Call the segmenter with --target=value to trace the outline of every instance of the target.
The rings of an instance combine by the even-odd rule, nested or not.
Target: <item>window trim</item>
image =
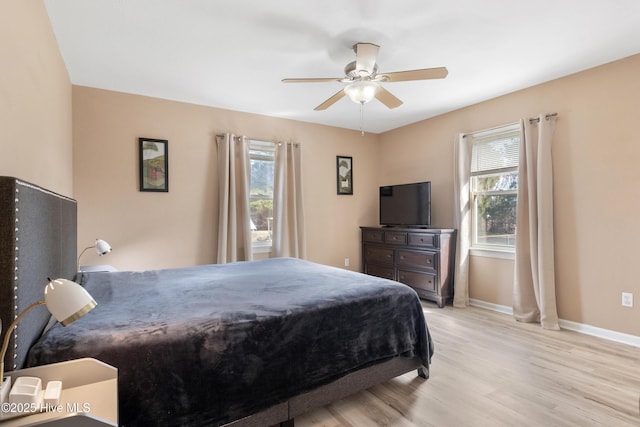
[[[255,254],[272,253],[273,241],[271,240],[268,241],[252,242],[252,253]]]
[[[509,248],[509,250],[492,247],[493,248],[488,248],[475,246],[470,248],[469,252],[471,256],[475,256],[491,258],[513,260],[515,259],[515,248]]]
[[[477,200],[479,194],[490,196],[493,195],[511,195],[515,194],[517,199],[517,189],[513,190],[507,190],[479,192],[475,191],[473,181],[475,177],[512,172],[516,172],[520,173],[518,166],[505,166],[507,167],[496,168],[470,172],[469,192],[471,209],[471,219],[470,254],[474,256],[479,256],[503,259],[515,259],[515,241],[513,246],[508,245],[488,244],[477,243],[478,218],[477,211]],[[510,124],[486,130],[471,133],[473,138],[472,145],[478,143],[499,139],[517,132],[519,138],[523,138],[519,122]]]
[[[275,167],[275,161],[276,143],[268,141],[257,140],[249,139],[249,160],[273,161]],[[252,242],[252,254],[263,254],[272,252],[273,243],[272,239],[267,241],[260,241]],[[261,155],[256,154],[252,155],[251,150],[258,151],[269,151],[275,153],[271,156]]]

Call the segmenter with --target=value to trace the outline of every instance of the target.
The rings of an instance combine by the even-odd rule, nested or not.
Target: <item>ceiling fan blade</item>
[[[340,91],[336,93],[321,104],[314,108],[315,111],[325,110],[343,97],[345,96],[345,94],[344,90],[340,90]]]
[[[314,83],[327,82],[340,81],[344,78],[342,77],[338,78],[288,78],[282,79],[283,84],[284,83]]]
[[[381,86],[380,86],[376,92],[375,97],[386,106],[391,109],[396,108],[403,104],[403,101],[402,101]]]
[[[368,43],[357,43],[353,48],[356,53],[356,71],[366,71],[367,75],[371,75],[373,71],[376,64],[379,48],[379,46],[374,44]]]
[[[383,73],[378,74],[378,76],[382,76],[387,82],[409,81],[416,80],[439,79],[447,77],[448,72],[447,67],[440,67],[436,68],[431,68],[397,72]]]

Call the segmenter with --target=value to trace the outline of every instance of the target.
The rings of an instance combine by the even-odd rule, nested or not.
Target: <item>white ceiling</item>
[[[376,100],[364,105],[364,131],[379,133],[640,52],[640,0],[384,0],[281,0],[271,2],[260,0],[44,0],[72,84],[144,95],[358,130],[360,126],[360,107],[345,97],[325,111],[313,111],[316,106],[341,89],[342,83],[283,84],[280,79],[296,77],[343,77],[344,66],[355,59],[351,46],[358,41],[381,45],[378,60],[379,73],[444,66],[450,71],[445,80],[385,83],[385,87],[405,103],[391,111]]]

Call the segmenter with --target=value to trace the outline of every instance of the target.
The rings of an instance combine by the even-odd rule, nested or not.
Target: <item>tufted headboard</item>
[[[3,329],[0,337],[4,337],[7,327],[28,305],[43,298],[47,277],[73,279],[76,272],[77,238],[77,204],[75,200],[57,194],[40,187],[12,177],[0,177],[0,317]],[[42,332],[50,317],[46,308],[41,306],[34,309],[21,320],[13,334],[5,360],[6,372],[23,367],[29,349]]]

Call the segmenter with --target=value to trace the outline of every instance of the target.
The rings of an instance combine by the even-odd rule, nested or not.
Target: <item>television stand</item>
[[[361,227],[362,245],[363,273],[401,282],[413,288],[421,298],[436,302],[441,309],[445,304],[453,301],[454,290],[455,252],[456,229],[396,227]]]
[[[384,225],[380,227],[386,229],[391,228],[396,229],[400,228],[413,229],[428,229],[432,228],[430,226],[420,225]]]

